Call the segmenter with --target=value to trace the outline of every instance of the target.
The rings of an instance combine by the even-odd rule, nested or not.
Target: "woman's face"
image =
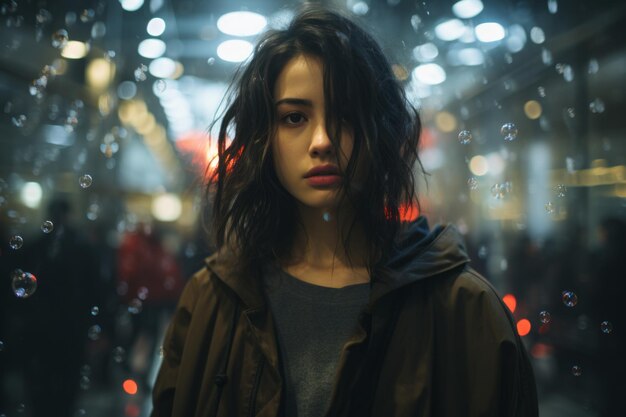
[[[339,155],[335,150],[326,130],[326,116],[324,111],[323,64],[319,58],[309,55],[299,55],[290,60],[282,69],[275,84],[274,93],[278,127],[271,143],[274,166],[278,179],[286,190],[303,206],[323,209],[336,207],[340,196],[339,192],[344,180],[343,173],[352,152],[353,144],[352,134],[348,126],[343,126],[339,146]]]

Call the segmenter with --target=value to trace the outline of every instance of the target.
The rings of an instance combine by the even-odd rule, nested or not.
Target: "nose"
[[[334,147],[327,132],[324,120],[316,124],[313,129],[312,136],[309,148],[309,154],[313,157],[331,156],[334,152]]]

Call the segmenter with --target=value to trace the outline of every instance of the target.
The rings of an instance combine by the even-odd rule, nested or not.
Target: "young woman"
[[[537,416],[537,402],[532,369],[509,312],[492,286],[468,266],[469,260],[456,230],[450,225],[429,230],[424,217],[411,222],[401,222],[402,211],[415,202],[413,167],[421,167],[417,154],[420,122],[377,43],[361,28],[340,14],[309,6],[299,13],[286,30],[271,31],[259,42],[250,61],[238,77],[218,135],[219,165],[209,188],[212,199],[212,228],[218,250],[187,284],[165,338],[163,361],[153,393],[153,416],[288,417],[356,416],[407,417],[436,416]]]

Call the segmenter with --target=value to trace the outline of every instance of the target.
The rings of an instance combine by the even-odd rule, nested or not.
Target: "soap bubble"
[[[567,112],[568,117],[573,118],[575,117],[575,109],[571,107],[570,107],[566,109],[566,114]]]
[[[544,87],[540,86],[539,88],[538,86],[538,93],[540,97],[544,97],[546,96],[546,92]]]
[[[605,110],[605,105],[603,101],[599,98],[595,98],[589,105],[589,108],[592,113],[603,113]]]
[[[599,68],[599,64],[597,60],[598,59],[592,59],[589,61],[588,68],[588,73],[591,74],[595,74],[598,72]]]
[[[574,292],[570,291],[563,291],[562,294],[562,300],[565,306],[569,307],[573,307],[577,304],[578,300],[577,296]]]
[[[474,190],[478,189],[479,185],[477,179],[474,177],[470,177],[467,182],[468,185],[470,189]]]
[[[571,370],[572,374],[577,377],[581,375],[582,374],[582,370],[580,366],[576,365],[574,365]]]
[[[573,81],[574,77],[574,73],[573,68],[569,65],[564,65],[563,68],[563,73],[562,73],[565,80],[565,81],[569,82]]]
[[[41,25],[47,23],[52,20],[52,15],[48,10],[44,9],[40,9],[36,15],[36,23]]]
[[[511,183],[507,181],[508,182],[494,184],[491,188],[491,193],[494,198],[498,199],[502,199],[506,197],[506,195],[510,193],[511,189]]]
[[[45,233],[50,233],[53,231],[54,227],[53,221],[47,220],[43,222],[41,226],[41,230]]]
[[[137,295],[140,300],[146,300],[147,296],[148,298],[149,291],[147,287],[142,286],[142,287],[139,288],[137,292]]]
[[[22,271],[21,269],[15,269],[12,274],[12,288],[15,295],[19,298],[27,298],[33,295],[37,288],[37,280],[35,276],[31,273]]]
[[[473,138],[471,132],[468,130],[462,130],[458,135],[458,139],[461,144],[469,144]]]
[[[22,237],[18,235],[15,235],[11,237],[9,241],[9,244],[12,249],[16,250],[21,248],[23,244],[23,239]]]
[[[13,125],[19,128],[22,128],[27,120],[27,117],[23,114],[20,115],[12,117],[12,121]]]
[[[541,311],[539,315],[541,323],[546,324],[551,322],[551,316],[549,312],[545,311]]]
[[[92,9],[84,9],[81,14],[80,16],[80,20],[84,23],[85,23],[89,22],[93,20],[95,16],[95,11]]]
[[[61,29],[57,31],[52,35],[52,46],[58,49],[62,49],[67,45],[69,38],[68,32],[63,29]]]
[[[156,81],[154,85],[154,88],[157,93],[162,93],[166,90],[167,86],[167,84],[164,79],[160,79]]]
[[[512,141],[516,139],[518,133],[518,129],[514,123],[509,122],[504,124],[503,124],[501,128],[501,133],[504,137],[505,142],[506,141]]]
[[[547,202],[544,207],[545,209],[548,214],[552,214],[556,211],[555,210],[554,206],[552,202]]]
[[[88,390],[90,386],[90,378],[87,376],[81,376],[80,381],[80,388],[83,390]]]
[[[128,312],[132,314],[137,314],[141,313],[143,305],[142,301],[136,298],[135,298],[129,303],[128,308]]]
[[[126,353],[124,348],[120,346],[117,346],[117,347],[113,349],[112,356],[113,360],[117,363],[121,363],[124,361]]]
[[[603,321],[600,326],[602,332],[606,334],[608,334],[612,332],[613,328],[613,326],[611,322],[607,321]]]
[[[84,189],[90,187],[92,183],[92,177],[88,174],[83,174],[79,179],[79,183],[80,187]]]
[[[97,316],[99,313],[99,307],[97,306],[93,306],[90,311],[91,315],[93,316]]]
[[[558,184],[555,188],[555,190],[557,197],[561,198],[565,197],[567,190],[566,186],[562,184]]]
[[[93,341],[95,341],[99,339],[101,332],[101,327],[98,325],[92,325],[88,330],[88,338]]]
[[[211,57],[207,59],[207,64],[211,66],[215,64],[216,61],[214,57]]]

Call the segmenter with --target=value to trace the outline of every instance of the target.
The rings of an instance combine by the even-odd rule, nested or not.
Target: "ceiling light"
[[[437,47],[432,43],[427,43],[418,46],[413,49],[413,54],[416,60],[422,62],[426,62],[434,60],[438,56],[439,52]]]
[[[452,10],[455,15],[460,18],[468,19],[473,17],[479,14],[483,9],[483,3],[479,0],[461,0],[456,3],[452,6]]]
[[[413,75],[414,79],[424,84],[431,85],[436,85],[441,83],[445,81],[446,77],[445,70],[439,65],[432,63],[417,66],[413,71]]]
[[[455,57],[459,65],[464,65],[471,66],[482,65],[484,62],[484,57],[483,53],[480,49],[476,48],[465,48],[455,51]]]
[[[486,22],[488,23],[483,23],[476,26],[475,31],[476,37],[482,42],[493,42],[501,40],[505,37],[505,33],[504,28],[500,24],[493,22]]]
[[[527,41],[527,36],[524,29],[521,25],[515,24],[508,28],[508,36],[505,42],[507,48],[510,52],[517,53],[523,49]]]
[[[27,207],[32,208],[36,208],[40,205],[42,198],[43,193],[42,188],[39,183],[35,182],[26,182],[23,186],[21,190],[20,195],[22,201]]]
[[[166,25],[164,20],[160,18],[154,18],[149,21],[149,22],[147,26],[147,33],[152,36],[159,36],[165,31]]]
[[[149,71],[154,77],[161,78],[170,78],[175,74],[176,70],[176,62],[170,58],[162,57],[154,60],[150,63],[149,67]]]
[[[165,53],[166,47],[166,43],[159,39],[144,39],[138,46],[138,54],[144,57],[152,59],[157,58],[161,56]]]
[[[450,19],[450,20],[443,22],[439,24],[435,27],[435,33],[438,38],[445,41],[449,41],[456,40],[464,34],[465,30],[465,26],[461,20],[457,19]]]
[[[121,5],[124,10],[129,11],[135,11],[139,9],[143,5],[144,1],[145,0],[119,0]]]
[[[217,51],[218,56],[223,60],[229,62],[241,62],[245,60],[252,54],[253,50],[253,45],[249,42],[242,40],[229,40],[223,42],[218,46]]]
[[[260,34],[267,24],[266,18],[260,14],[246,11],[239,12],[232,12],[224,14],[218,19],[217,24],[218,29],[224,34],[236,36],[250,36]]]
[[[88,45],[82,42],[76,41],[68,41],[66,45],[63,49],[61,53],[64,58],[73,59],[80,59],[86,56],[89,50]]]
[[[160,195],[153,199],[151,207],[152,215],[159,221],[169,222],[177,220],[182,215],[182,203],[180,199],[176,194],[166,193]]]

